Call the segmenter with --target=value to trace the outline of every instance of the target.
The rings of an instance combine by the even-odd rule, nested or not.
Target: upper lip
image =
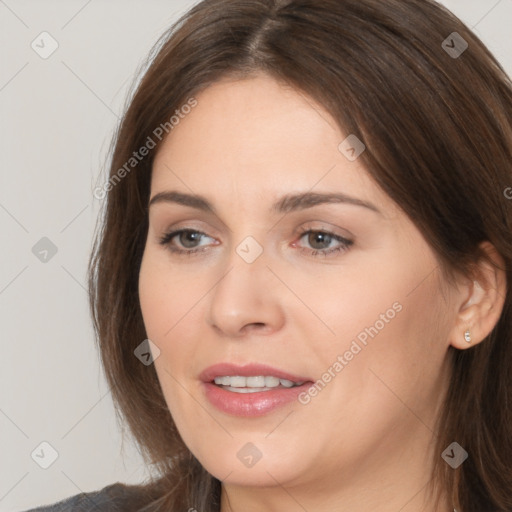
[[[216,377],[223,376],[274,376],[280,379],[285,379],[294,382],[306,382],[312,380],[308,377],[294,375],[266,364],[251,363],[245,365],[241,365],[225,362],[223,363],[219,363],[206,368],[199,375],[200,380],[204,382],[212,382]]]

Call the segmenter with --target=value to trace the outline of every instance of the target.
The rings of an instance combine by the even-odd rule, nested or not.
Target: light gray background
[[[1,346],[0,375],[0,511],[19,511],[76,494],[99,489],[115,481],[138,483],[149,475],[132,443],[126,443],[123,455],[110,394],[99,366],[87,304],[86,267],[100,202],[91,195],[95,186],[104,182],[106,153],[130,85],[140,64],[161,33],[182,13],[195,3],[188,0],[67,0],[0,0],[0,136],[1,181],[0,192],[0,224],[2,232],[0,275]],[[442,1],[477,33],[512,75],[512,0],[446,0]],[[48,31],[60,46],[51,56],[44,60],[30,46],[42,31]],[[42,469],[30,456],[43,440],[51,444],[59,456],[48,469]],[[59,251],[44,264],[32,253],[32,248],[42,237],[48,237]],[[36,451],[35,459],[43,463],[51,452],[43,446]]]

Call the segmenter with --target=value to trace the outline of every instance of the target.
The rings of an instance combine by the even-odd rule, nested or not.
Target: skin
[[[360,159],[350,162],[337,148],[346,136],[322,107],[299,92],[262,74],[240,81],[222,80],[197,95],[198,106],[176,126],[161,146],[154,163],[150,196],[169,190],[202,195],[213,204],[216,214],[167,201],[150,206],[148,237],[139,276],[140,304],[148,336],[161,351],[154,363],[168,407],[187,446],[209,472],[223,482],[221,512],[284,511],[435,511],[424,492],[430,477],[435,420],[450,377],[448,346],[468,349],[463,333],[470,326],[474,345],[483,339],[496,323],[501,310],[501,294],[493,292],[499,284],[503,293],[504,279],[484,266],[492,286],[481,286],[463,276],[450,286],[443,278],[434,253],[412,222],[369,176]],[[397,303],[402,307],[306,406],[297,401],[257,418],[239,418],[219,411],[205,399],[198,376],[203,369],[218,362],[262,363],[317,380],[350,348],[353,340]],[[286,194],[309,192],[340,192],[374,204],[380,212],[352,204],[324,204],[282,215],[270,211],[271,205]],[[322,242],[301,233],[300,228],[332,233],[354,241],[345,250],[313,256],[312,252],[341,247],[335,239]],[[245,262],[235,250],[248,235],[257,240],[264,252],[252,263]],[[249,469],[238,459],[237,452],[249,441],[263,454],[260,460]],[[194,241],[177,235],[166,247],[158,242],[168,231],[187,228],[206,234]],[[205,250],[189,255],[173,254],[168,245],[190,251],[195,246]],[[454,510],[446,500],[438,510]]]

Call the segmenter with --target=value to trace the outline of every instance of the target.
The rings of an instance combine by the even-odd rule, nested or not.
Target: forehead
[[[165,141],[162,151],[171,150],[174,158],[194,157],[199,158],[204,153],[214,155],[218,161],[223,156],[234,159],[239,155],[243,158],[259,155],[260,150],[273,150],[272,157],[277,157],[285,150],[293,149],[295,153],[305,153],[312,150],[330,149],[331,155],[336,153],[336,148],[340,141],[341,134],[332,118],[321,107],[302,93],[282,84],[265,75],[258,75],[250,79],[234,80],[225,79],[208,87],[196,96],[197,106],[176,125]],[[201,150],[194,155],[184,155],[192,144]]]
[[[337,148],[348,135],[341,132],[335,121],[325,109],[311,98],[291,87],[277,82],[264,74],[243,80],[224,80],[211,85],[196,96],[197,106],[176,125],[160,147],[153,166],[152,194],[166,188],[188,189],[216,196],[231,192],[244,193],[260,200],[295,191],[300,192],[317,189],[357,193],[358,197],[382,204],[386,199],[368,174],[360,160],[350,161]]]

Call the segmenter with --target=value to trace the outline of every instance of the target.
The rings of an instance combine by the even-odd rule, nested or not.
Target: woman
[[[132,431],[146,459],[160,474],[144,486],[109,486],[98,493],[73,497],[49,510],[96,509],[104,504],[124,510],[173,511],[431,511],[512,511],[512,375],[512,317],[510,285],[512,277],[512,87],[505,73],[476,36],[447,10],[430,0],[203,0],[162,38],[123,118],[115,143],[109,181],[94,192],[106,205],[90,266],[91,306],[103,362],[120,413]]]

